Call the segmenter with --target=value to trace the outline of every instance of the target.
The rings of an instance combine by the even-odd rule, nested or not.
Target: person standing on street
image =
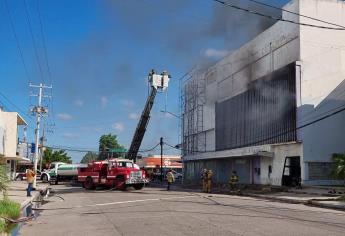
[[[203,185],[203,192],[207,192],[207,169],[203,169],[201,173],[202,187]]]
[[[33,186],[34,179],[36,174],[35,173],[32,169],[34,168],[31,165],[28,170],[27,168],[26,175],[28,185],[27,190],[27,197],[31,197],[31,193]]]
[[[236,171],[233,171],[229,181],[230,183],[230,189],[231,193],[232,191],[236,191],[238,189],[238,185],[239,179]]]
[[[168,184],[167,187],[167,191],[170,191],[170,187],[172,183],[173,183],[175,179],[174,180],[174,176],[171,169],[170,169],[167,174],[167,180]]]
[[[207,169],[206,176],[207,183],[206,187],[206,191],[207,193],[211,193],[212,178],[213,174],[212,170],[210,168],[208,171]]]

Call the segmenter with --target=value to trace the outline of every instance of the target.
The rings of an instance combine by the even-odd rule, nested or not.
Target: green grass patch
[[[12,201],[8,199],[3,199],[5,200],[0,200],[0,216],[3,216],[8,218],[15,219],[19,218],[20,214],[20,208],[21,208],[20,204]]]
[[[6,228],[6,222],[4,220],[0,219],[0,233],[4,232]]]

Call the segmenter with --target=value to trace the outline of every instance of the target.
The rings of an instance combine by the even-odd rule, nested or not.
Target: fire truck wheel
[[[137,184],[133,186],[135,189],[136,190],[141,190],[144,186],[144,184]]]
[[[85,189],[90,190],[95,188],[93,181],[91,177],[87,177],[84,183],[84,185]]]

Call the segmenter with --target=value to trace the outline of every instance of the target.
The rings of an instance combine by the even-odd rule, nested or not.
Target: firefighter
[[[203,188],[203,192],[207,192],[207,169],[203,169],[201,175],[202,184]]]
[[[211,192],[212,178],[213,174],[212,170],[208,169],[210,170],[207,170],[206,175],[207,182],[206,187],[206,192],[209,193]]]
[[[167,187],[167,191],[170,191],[170,187],[172,183],[173,183],[175,179],[174,180],[174,176],[171,169],[170,169],[167,174],[167,176],[166,174],[168,184]]]
[[[238,188],[238,183],[239,179],[236,171],[233,171],[231,176],[230,179],[229,183],[230,185],[230,191],[236,191]]]

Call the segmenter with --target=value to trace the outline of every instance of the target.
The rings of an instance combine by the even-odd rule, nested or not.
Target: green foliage
[[[46,164],[54,162],[59,162],[72,163],[71,157],[67,156],[67,154],[65,150],[52,151],[52,149],[48,148],[44,151],[43,156],[43,163]]]
[[[0,200],[0,216],[3,216],[11,219],[15,219],[19,218],[20,214],[20,207],[21,207],[19,203],[15,202],[12,201],[8,199],[3,199],[5,200]]]
[[[333,154],[332,158],[333,162],[332,176],[337,179],[341,179],[345,180],[345,154]]]
[[[4,232],[6,228],[6,224],[5,220],[0,218],[0,233]]]
[[[7,199],[1,200],[0,201],[0,216],[11,219],[18,219],[20,216],[20,208],[21,208],[20,204],[12,201],[6,198]],[[15,225],[16,224],[7,224],[7,223],[4,219],[0,218],[0,234],[4,232],[8,234],[11,230]]]
[[[95,153],[91,152],[87,152],[84,156],[81,161],[81,163],[85,163],[86,164],[98,159],[98,155]]]
[[[2,192],[4,196],[5,196],[8,186],[9,180],[7,175],[7,171],[5,165],[0,165],[0,193]]]
[[[119,149],[124,148],[123,146],[118,143],[116,135],[108,134],[106,135],[102,135],[99,140],[99,152],[100,150],[99,158],[97,159],[104,160],[108,158],[108,150],[111,149]],[[112,156],[110,153],[110,156],[117,157],[117,154],[114,153]]]

